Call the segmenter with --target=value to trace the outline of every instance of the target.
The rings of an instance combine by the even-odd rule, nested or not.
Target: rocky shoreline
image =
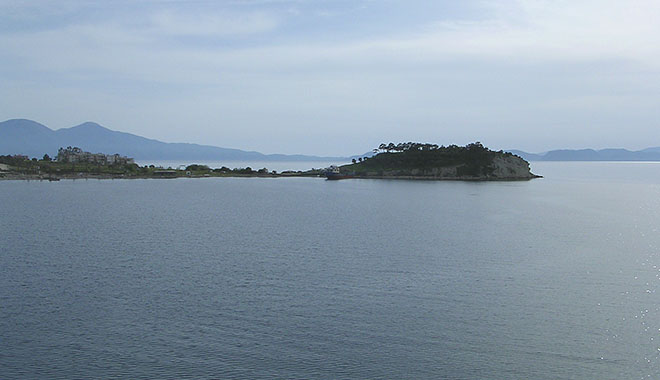
[[[538,175],[534,175],[527,177],[469,177],[465,176],[461,177],[449,177],[429,176],[385,175],[356,175],[351,178],[364,179],[382,179],[405,180],[414,180],[437,181],[457,181],[480,182],[490,181],[494,182],[503,181],[526,181],[538,178],[543,178],[543,176]]]
[[[0,181],[45,181],[76,180],[120,180],[143,179],[166,179],[189,178],[299,178],[303,177],[312,178],[323,177],[316,174],[312,175],[293,175],[271,174],[249,175],[245,174],[206,176],[155,177],[153,176],[135,176],[113,175],[96,175],[92,174],[79,176],[70,175],[47,177],[38,175],[11,174],[0,176]],[[529,177],[500,177],[496,178],[490,177],[450,177],[428,176],[400,175],[355,175],[350,177],[354,179],[374,179],[397,180],[445,181],[465,181],[469,182],[502,181],[525,181],[537,178],[543,178],[543,176],[537,175],[533,175]]]

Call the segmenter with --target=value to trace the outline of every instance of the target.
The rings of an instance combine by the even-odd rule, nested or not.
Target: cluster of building
[[[88,163],[102,165],[116,165],[133,164],[135,159],[117,154],[108,155],[101,153],[92,153],[83,151],[80,147],[69,147],[65,148],[60,148],[56,159],[58,162],[75,163]]]

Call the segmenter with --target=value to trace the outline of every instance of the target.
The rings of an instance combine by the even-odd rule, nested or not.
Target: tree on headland
[[[229,168],[225,166],[223,166],[220,168],[213,169],[213,172],[220,173],[225,173],[223,174],[230,173],[231,173],[232,170]]]
[[[430,143],[406,142],[399,143],[383,143],[373,150],[377,153],[370,157],[359,158],[357,163],[351,169],[358,173],[381,173],[385,172],[394,173],[409,173],[413,170],[423,173],[426,171],[430,172],[443,167],[454,167],[458,176],[477,176],[488,175],[494,170],[491,164],[494,157],[505,153],[494,152],[485,147],[479,142],[470,143],[465,146],[450,145],[445,147]]]
[[[406,142],[395,144],[391,142],[389,143],[383,143],[373,150],[374,153],[385,152],[389,153],[392,152],[402,152],[414,150],[425,151],[436,150],[440,148],[437,144],[423,143]]]
[[[187,171],[208,171],[212,170],[206,165],[194,164],[190,165],[189,164],[186,168]]]
[[[42,157],[42,161],[50,161],[48,162],[52,161],[52,160],[48,154],[44,154],[43,159]]]

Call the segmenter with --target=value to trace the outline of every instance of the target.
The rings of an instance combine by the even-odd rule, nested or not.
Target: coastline
[[[518,181],[525,181],[539,178],[543,178],[543,176],[533,174],[532,176],[528,177],[470,177],[466,176],[454,177],[421,176],[373,176],[369,175],[365,176],[355,175],[351,178],[362,179],[382,179],[405,180],[441,181],[463,181],[486,182]]]
[[[235,173],[225,174],[220,174],[214,173],[210,175],[184,175],[167,177],[148,175],[129,175],[119,174],[115,175],[105,174],[96,174],[80,173],[76,175],[65,175],[49,176],[34,174],[24,174],[4,173],[0,177],[0,181],[49,181],[72,180],[87,180],[91,179],[102,180],[160,179],[165,179],[170,180],[180,178],[292,178],[325,178],[317,172],[295,172],[293,173],[266,173],[244,174]],[[529,177],[504,177],[500,178],[488,177],[466,177],[468,176],[454,177],[422,176],[409,176],[361,175],[355,175],[345,179],[369,179],[392,180],[436,181],[453,181],[486,182],[526,181],[544,177],[539,175],[533,175]]]
[[[205,175],[188,175],[168,177],[147,175],[119,175],[97,174],[92,174],[80,173],[83,175],[68,175],[48,176],[32,174],[6,174],[0,177],[0,181],[22,180],[33,181],[49,181],[72,180],[86,180],[90,179],[105,180],[116,180],[147,179],[168,179],[168,180],[180,178],[220,178],[224,177],[255,178],[276,178],[299,177],[318,177],[317,174],[311,175],[302,173],[300,174],[227,174]]]
[[[131,158],[118,155],[93,154],[76,147],[60,148],[55,162],[47,154],[40,160],[19,155],[9,156],[0,156],[0,180],[39,180],[58,181],[64,179],[157,179],[224,177],[269,178],[292,177],[326,177],[331,180],[351,178],[438,181],[513,181],[528,180],[541,177],[531,172],[527,161],[510,153],[501,151],[492,151],[478,142],[461,147],[454,145],[444,146],[408,142],[397,144],[381,145],[374,151],[375,155],[352,160],[352,163],[339,166],[332,165],[325,169],[292,170],[288,169],[283,171],[269,170],[265,167],[255,170],[250,167],[230,169],[226,166],[212,168],[207,165],[198,164],[182,165],[176,168],[151,165],[140,166]]]

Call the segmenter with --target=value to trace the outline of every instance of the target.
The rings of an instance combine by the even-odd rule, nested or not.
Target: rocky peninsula
[[[375,155],[371,157],[364,157],[350,164],[339,167],[340,176],[359,178],[412,179],[435,180],[464,180],[487,181],[518,180],[527,180],[541,177],[530,172],[529,163],[522,158],[509,152],[490,150],[478,142],[469,144],[464,147],[452,145],[446,147],[433,144],[426,144],[409,142],[397,144],[382,144],[374,151]]]

